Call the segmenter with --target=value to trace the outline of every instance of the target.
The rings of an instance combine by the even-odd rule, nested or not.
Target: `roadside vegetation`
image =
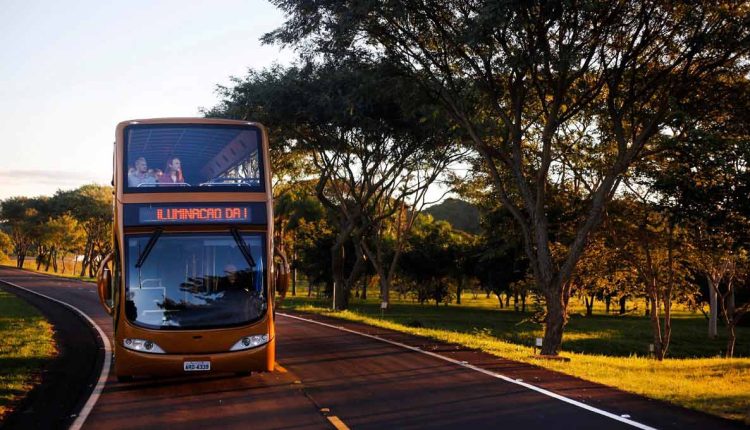
[[[586,317],[582,314],[573,315],[566,328],[561,355],[570,358],[570,362],[535,359],[538,349],[533,348],[535,337],[542,337],[542,326],[528,320],[533,314],[498,309],[496,302],[480,298],[471,304],[442,306],[438,307],[397,300],[388,312],[383,314],[377,301],[353,301],[348,311],[332,311],[324,301],[303,297],[289,297],[283,302],[286,308],[357,322],[476,348],[500,357],[532,364],[631,392],[731,419],[742,421],[750,419],[750,345],[744,345],[735,352],[741,357],[729,360],[722,358],[723,338],[708,343],[705,339],[705,317],[681,310],[674,320],[674,332],[681,341],[671,349],[671,357],[658,362],[652,358],[641,335],[650,331],[649,319],[641,315],[616,316],[599,314],[605,309],[597,309],[594,317]],[[750,328],[742,328],[746,336],[750,336]],[[584,305],[577,309],[585,313]]]
[[[3,417],[12,411],[14,407],[41,379],[41,369],[57,354],[53,337],[53,327],[40,315],[37,310],[19,298],[5,291],[0,290],[0,364],[0,424]]]
[[[12,255],[12,261],[17,267],[66,276],[78,273],[79,277],[94,277],[100,261],[111,251],[112,200],[111,187],[95,185],[85,185],[74,190],[60,190],[51,197],[44,196],[30,197],[17,196],[0,201],[0,263],[4,256]]]
[[[75,266],[80,266],[80,262],[76,262],[73,256],[69,256],[65,258],[66,266],[64,269],[60,266],[56,272],[53,267],[47,268],[43,265],[37,268],[36,262],[32,259],[28,259],[24,262],[23,269],[36,272],[60,277],[71,278],[87,281],[94,281],[96,278],[88,276],[88,272],[82,277],[79,271],[75,270]],[[0,260],[0,265],[18,268],[15,258],[9,258],[4,261]]]

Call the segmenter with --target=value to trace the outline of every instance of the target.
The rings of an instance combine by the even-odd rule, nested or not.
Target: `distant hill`
[[[449,198],[441,203],[427,208],[424,212],[432,215],[434,219],[447,221],[456,229],[464,231],[473,234],[478,234],[481,232],[479,211],[477,207],[467,202],[457,199]]]

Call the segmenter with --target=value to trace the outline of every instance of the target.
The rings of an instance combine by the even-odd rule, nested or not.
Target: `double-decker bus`
[[[273,371],[275,359],[273,237],[273,215],[268,144],[265,129],[258,123],[215,119],[173,118],[124,121],[117,126],[114,150],[114,194],[113,253],[101,264],[97,281],[100,300],[106,311],[114,318],[114,372],[118,380],[130,380],[134,376],[163,376],[209,372],[246,374],[253,371]]]

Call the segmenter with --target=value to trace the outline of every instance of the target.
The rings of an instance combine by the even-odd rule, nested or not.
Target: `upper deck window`
[[[125,144],[124,177],[124,192],[135,192],[264,191],[263,166],[261,154],[261,132],[257,127],[249,126],[190,124],[136,124],[126,127],[124,135]]]

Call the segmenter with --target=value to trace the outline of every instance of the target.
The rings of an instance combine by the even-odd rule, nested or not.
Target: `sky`
[[[0,200],[13,196],[53,195],[57,189],[71,189],[89,183],[109,184],[112,173],[112,144],[117,123],[124,120],[141,118],[199,116],[201,107],[209,108],[218,103],[217,84],[229,85],[231,76],[245,76],[248,70],[292,62],[295,56],[292,51],[260,44],[259,37],[283,24],[284,15],[270,4],[262,0],[168,1],[66,1],[0,0],[0,169]]]

